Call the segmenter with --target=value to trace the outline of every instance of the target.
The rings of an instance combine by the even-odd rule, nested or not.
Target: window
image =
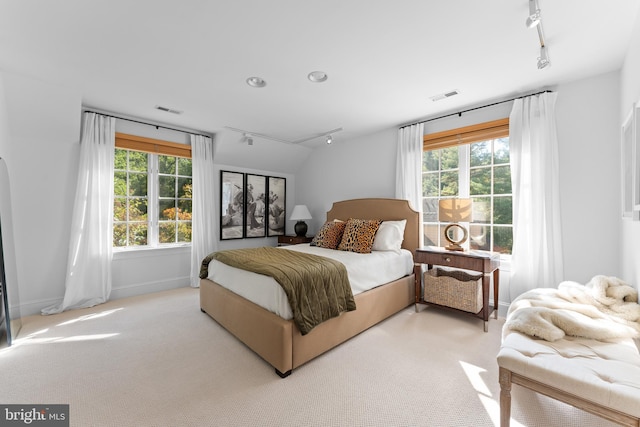
[[[192,192],[192,169],[190,147],[186,145],[155,140],[117,133],[114,163],[114,202],[113,247],[157,247],[165,245],[189,243],[191,239]]]
[[[499,252],[503,254],[511,254],[513,243],[511,174],[510,164],[508,126],[508,118],[469,127],[424,136],[422,187],[423,187],[423,225],[425,245],[444,246],[444,230],[447,224],[438,222],[438,201],[442,198],[467,197],[473,200],[473,218],[469,228],[469,248]]]

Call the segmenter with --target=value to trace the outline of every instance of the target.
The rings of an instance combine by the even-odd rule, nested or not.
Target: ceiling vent
[[[178,115],[183,113],[183,111],[178,110],[165,107],[157,105],[158,106],[155,106],[156,109],[162,111]]]
[[[448,92],[440,94],[430,97],[431,100],[435,102],[455,95],[459,94],[458,90],[453,90]]]

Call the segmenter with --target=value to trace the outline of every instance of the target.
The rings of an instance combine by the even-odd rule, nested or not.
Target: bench
[[[503,339],[497,359],[499,368],[501,427],[510,426],[511,410],[511,393],[512,383],[521,386],[571,405],[621,425],[640,427],[640,347],[638,338],[619,336],[607,339],[566,335],[562,338],[549,341],[511,328],[509,320],[519,308],[513,306],[517,302],[526,308],[535,305],[518,297],[510,307],[503,331]],[[558,291],[545,289],[544,295]]]

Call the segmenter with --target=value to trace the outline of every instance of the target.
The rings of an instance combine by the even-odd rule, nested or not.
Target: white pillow
[[[372,250],[377,251],[391,251],[400,252],[401,247],[404,237],[404,232],[406,224],[406,220],[399,220],[397,221],[383,221],[377,231],[373,241]]]

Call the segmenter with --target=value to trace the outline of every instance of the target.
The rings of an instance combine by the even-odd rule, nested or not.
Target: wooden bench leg
[[[499,367],[499,382],[501,390],[500,395],[500,427],[510,427],[511,399],[511,372],[505,368]]]

